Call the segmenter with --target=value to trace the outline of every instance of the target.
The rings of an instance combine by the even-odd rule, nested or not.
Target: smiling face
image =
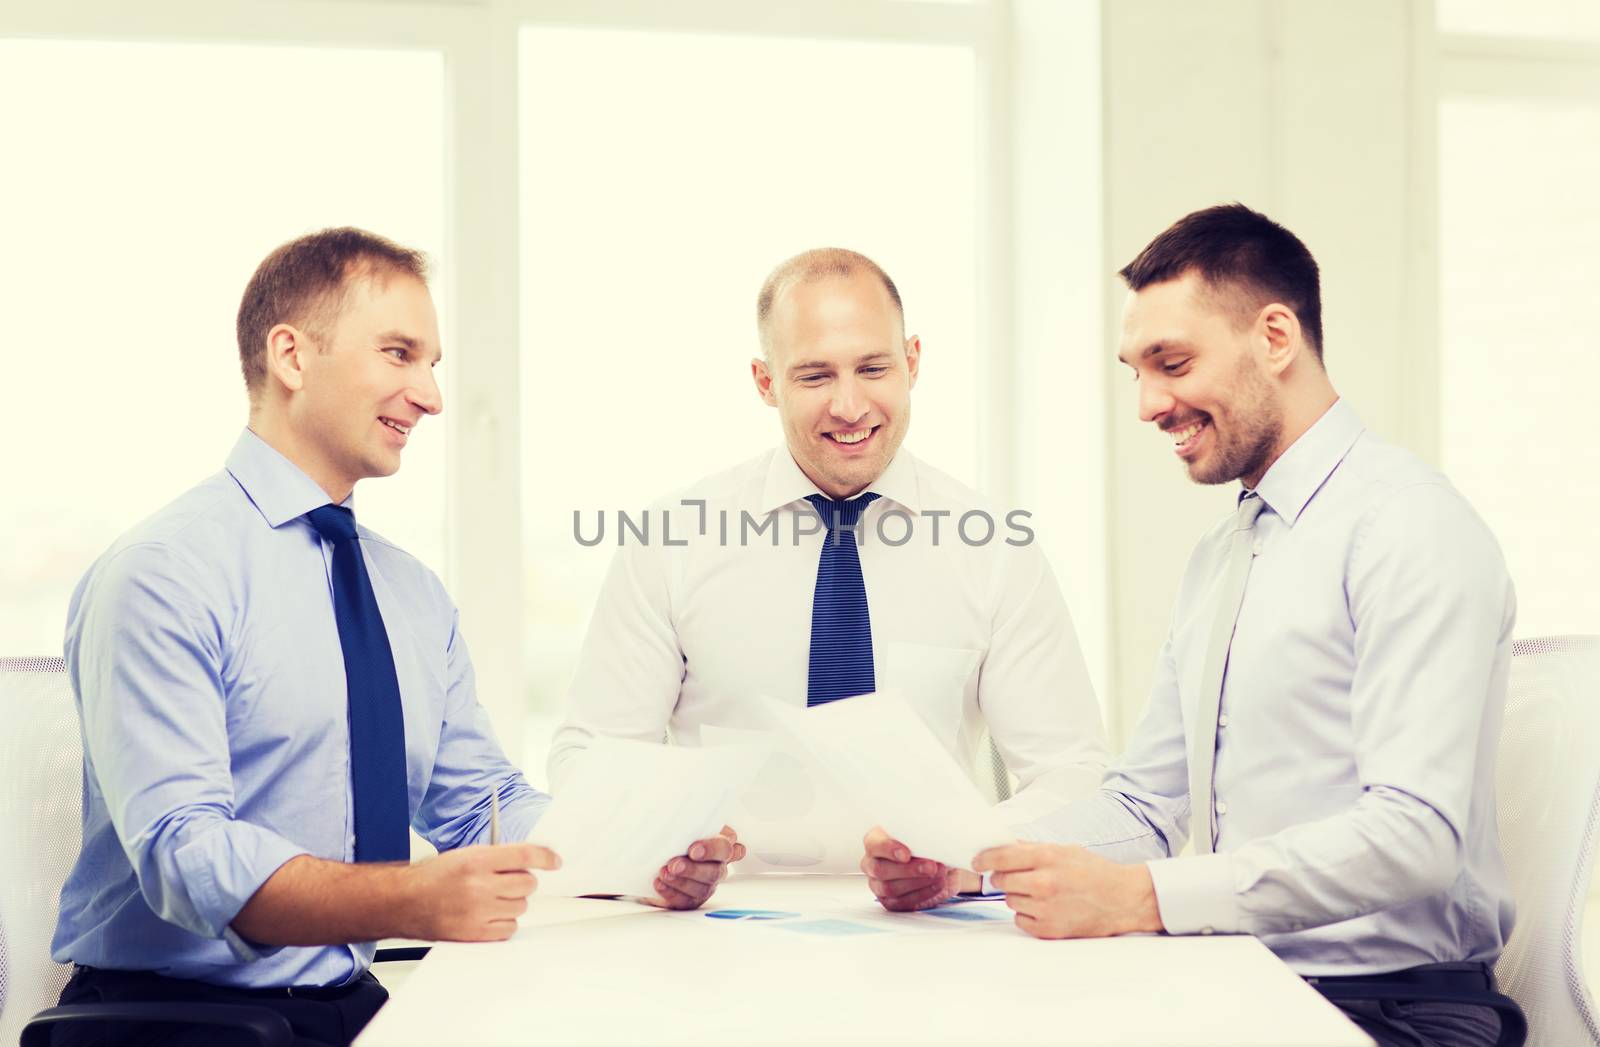
[[[778,409],[788,447],[797,464],[818,489],[835,499],[851,497],[879,478],[904,440],[910,419],[909,393],[917,379],[921,346],[916,338],[904,339],[901,314],[881,281],[868,270],[859,269],[846,276],[829,276],[791,286],[775,300],[767,326],[768,358],[752,360],[752,373],[761,399]]]
[[[1237,317],[1219,297],[1227,292],[1212,289],[1193,271],[1173,280],[1149,285],[1129,294],[1125,304],[1119,359],[1133,369],[1139,388],[1139,416],[1172,436],[1175,451],[1196,483],[1219,484],[1239,480],[1253,488],[1281,450],[1284,410],[1278,391],[1257,357],[1267,344],[1253,325],[1240,329]]]
[[[317,338],[289,325],[278,325],[269,335],[269,365],[289,389],[287,420],[295,453],[290,456],[338,502],[362,478],[392,475],[400,468],[402,450],[422,416],[440,413],[442,402],[432,369],[441,357],[437,318],[427,286],[410,275],[363,274],[349,276],[343,307]]]

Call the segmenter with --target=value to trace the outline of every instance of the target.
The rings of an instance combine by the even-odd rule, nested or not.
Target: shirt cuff
[[[247,902],[285,862],[310,851],[266,829],[244,821],[226,820],[179,847],[173,854],[184,889],[205,932],[224,941],[241,961],[253,961],[280,949],[249,943],[232,930],[230,923]]]
[[[526,842],[552,801],[549,795],[529,789],[530,797],[507,805],[501,815],[501,828],[500,839],[502,843]],[[489,833],[486,827],[478,842],[489,843]]]
[[[1228,854],[1207,854],[1147,861],[1164,929],[1170,934],[1227,934],[1240,932],[1242,919],[1233,885],[1233,877]]]

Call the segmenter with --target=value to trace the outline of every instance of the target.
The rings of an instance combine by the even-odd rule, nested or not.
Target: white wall
[[[1435,336],[1433,12],[1430,0],[1352,0],[1335,4],[1296,3],[1291,0],[1118,0],[1103,5],[1105,272],[1114,273],[1172,221],[1197,208],[1238,199],[1283,223],[1305,241],[1322,267],[1327,366],[1336,386],[1375,432],[1432,458],[1436,425]],[[1153,427],[1137,421],[1134,386],[1120,364],[1106,372],[1109,602],[1114,746],[1121,746],[1144,709],[1153,668],[1183,565],[1200,533],[1229,507],[1228,489],[1192,486]],[[1116,280],[1107,285],[1107,357],[1114,353],[1124,290]]]

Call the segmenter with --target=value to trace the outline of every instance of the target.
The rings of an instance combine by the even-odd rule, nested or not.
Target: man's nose
[[[436,415],[442,411],[442,396],[431,367],[425,373],[423,378],[408,392],[407,399],[414,406],[428,415]]]
[[[856,422],[866,415],[869,409],[868,402],[857,383],[849,379],[845,379],[837,384],[829,406],[832,416],[847,424]]]
[[[1174,406],[1174,400],[1170,393],[1159,380],[1139,378],[1138,407],[1140,420],[1146,422],[1154,422],[1164,415],[1170,413]]]

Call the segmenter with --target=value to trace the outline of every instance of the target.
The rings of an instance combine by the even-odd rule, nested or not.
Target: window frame
[[[1100,300],[1101,235],[1098,5],[1060,5],[1051,0],[812,0],[758,4],[738,0],[458,0],[245,0],[220,6],[204,0],[157,0],[133,6],[111,0],[82,0],[71,5],[17,5],[0,12],[0,37],[424,49],[442,53],[445,70],[446,211],[445,248],[452,344],[452,383],[447,471],[446,578],[473,648],[480,699],[509,743],[520,739],[527,704],[521,639],[523,611],[522,563],[518,213],[519,201],[518,29],[528,25],[970,45],[977,63],[978,251],[974,264],[980,351],[977,387],[979,484],[996,503],[1033,510],[1061,528],[1046,544],[1080,624],[1093,623],[1082,639],[1099,695],[1107,699],[1104,430],[1096,393],[1103,387],[1105,326]],[[1085,139],[1051,151],[1018,152],[1023,136],[1056,135],[1066,115],[1087,123]],[[1060,390],[1046,394],[1032,376],[1039,369],[1088,391],[1085,412],[1059,411]],[[1064,467],[1064,484],[1043,476],[1037,448],[1084,446],[1086,453]],[[1038,33],[1075,41],[1067,72]],[[1070,203],[1060,200],[1060,180],[1087,193]],[[1091,512],[1084,514],[1084,489],[1092,491]]]

